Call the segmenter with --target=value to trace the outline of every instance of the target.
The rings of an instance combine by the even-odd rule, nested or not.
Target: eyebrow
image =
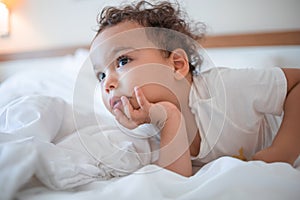
[[[130,51],[137,50],[133,47],[127,46],[122,46],[118,47],[112,50],[110,54],[111,55],[116,55],[121,52],[124,51]]]
[[[135,48],[130,46],[119,46],[115,48],[106,55],[108,55],[107,57],[111,60],[113,60],[118,57],[118,54],[121,54],[119,53],[124,51],[128,52],[137,50],[139,50]],[[100,67],[96,65],[96,66],[93,67],[95,71],[97,68],[98,70],[99,71],[103,70],[103,67]]]

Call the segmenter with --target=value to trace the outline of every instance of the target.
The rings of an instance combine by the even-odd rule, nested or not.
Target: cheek
[[[118,92],[120,94],[133,97],[130,101],[131,105],[135,108],[140,108],[135,97],[134,91],[134,87],[141,87],[146,97],[151,103],[155,103],[161,101],[173,99],[172,93],[170,89],[173,84],[174,87],[174,73],[171,68],[164,65],[158,64],[149,64],[145,65],[141,65],[131,69],[119,76]]]
[[[142,86],[141,87],[141,88],[147,100],[151,103],[155,103],[159,102],[166,101],[170,102],[176,105],[179,105],[179,103],[178,99],[174,93],[170,89],[158,84],[146,84]],[[133,98],[129,100],[134,109],[140,108],[139,107],[137,100],[133,94]]]
[[[125,73],[124,73],[120,76],[119,77],[119,85],[120,89],[125,90],[126,90],[130,93],[133,91],[135,86],[139,86],[143,85],[144,81],[144,77],[146,74],[139,70],[137,69],[139,68],[135,68],[130,70]]]
[[[158,63],[156,64],[147,64],[138,66],[133,68],[122,74],[119,78],[120,85],[119,86],[122,91],[128,90],[123,94],[132,94],[133,91],[135,86],[141,87],[145,85],[154,84],[158,84],[167,87],[173,84],[174,82],[174,74],[173,70],[166,66]]]
[[[124,95],[128,97],[133,97],[130,101],[132,104],[134,108],[138,108],[138,106],[137,102],[135,98],[134,89],[136,87],[140,87],[145,84],[145,78],[146,74],[142,73],[141,72],[141,71],[133,69],[119,76],[119,80],[118,87],[116,93],[118,95]]]
[[[149,102],[155,103],[163,101],[166,101],[171,102],[177,105],[177,100],[176,96],[171,89],[162,85],[158,84],[149,84],[142,87],[145,97],[147,98]]]

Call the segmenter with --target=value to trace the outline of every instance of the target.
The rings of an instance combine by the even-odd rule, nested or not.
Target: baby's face
[[[94,66],[94,70],[101,85],[102,99],[107,109],[111,112],[116,108],[122,109],[123,107],[120,100],[121,96],[126,96],[134,108],[139,108],[134,93],[134,87],[136,86],[141,87],[147,99],[152,103],[156,103],[162,101],[168,101],[178,105],[177,99],[172,88],[176,86],[174,76],[174,68],[169,58],[165,58],[160,50],[156,48],[154,44],[149,40],[145,34],[144,27],[132,22],[124,22],[112,27],[107,28],[96,37],[91,47],[91,60]]]

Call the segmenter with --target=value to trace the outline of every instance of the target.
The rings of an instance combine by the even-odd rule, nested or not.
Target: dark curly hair
[[[202,59],[198,51],[198,46],[195,41],[199,42],[204,36],[206,25],[200,22],[196,23],[190,22],[188,23],[187,15],[181,10],[178,3],[172,3],[165,1],[156,4],[156,5],[146,1],[141,1],[118,7],[105,7],[97,17],[98,28],[96,38],[105,28],[114,26],[125,21],[131,21],[136,22],[142,26],[147,27],[155,27],[154,32],[147,34],[149,39],[157,45],[163,51],[165,56],[169,57],[171,51],[175,50],[177,48],[181,48],[185,50],[189,60],[190,72],[195,72],[196,67],[200,67],[202,63]],[[170,35],[170,31],[167,30],[173,30],[182,34],[174,34]]]

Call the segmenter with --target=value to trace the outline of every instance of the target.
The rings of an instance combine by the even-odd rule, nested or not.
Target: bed
[[[88,55],[88,47],[82,46],[69,48],[25,53],[0,54],[0,199],[37,200],[45,199],[68,200],[84,199],[88,200],[97,199],[281,199],[300,199],[300,160],[298,159],[293,167],[285,163],[276,163],[268,164],[261,161],[244,161],[231,157],[222,157],[202,167],[194,166],[194,175],[188,178],[178,175],[150,163],[157,155],[150,150],[158,143],[154,141],[149,141],[147,135],[150,128],[145,125],[137,134],[143,133],[146,137],[132,137],[121,131],[110,115],[104,108],[99,98],[99,89],[92,71]],[[217,36],[208,37],[202,44],[205,48],[205,52],[209,60],[205,63],[208,67],[212,65],[241,68],[242,67],[300,67],[300,31],[287,31],[286,32],[258,33]]]

